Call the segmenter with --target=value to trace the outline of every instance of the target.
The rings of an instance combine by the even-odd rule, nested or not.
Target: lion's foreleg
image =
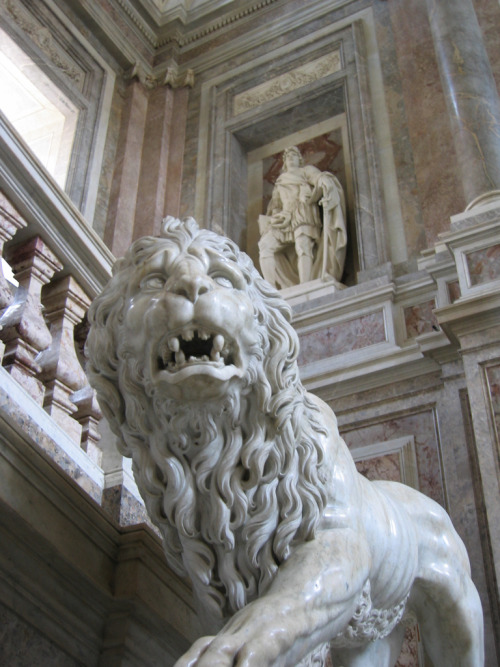
[[[367,546],[353,530],[336,530],[322,532],[314,541],[300,545],[282,566],[268,592],[236,613],[219,634],[200,653],[200,645],[189,652],[177,663],[177,667],[214,667],[248,667],[295,666],[299,660],[323,642],[329,640],[344,630],[352,616],[369,573],[370,558]]]

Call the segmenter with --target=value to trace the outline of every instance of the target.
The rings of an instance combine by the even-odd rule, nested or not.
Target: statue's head
[[[283,155],[283,167],[285,171],[292,167],[301,167],[305,164],[301,153],[297,146],[292,146],[284,150]]]
[[[192,402],[224,397],[232,386],[243,392],[256,380],[256,365],[267,365],[279,353],[283,358],[272,363],[273,368],[292,370],[298,351],[297,337],[290,323],[290,309],[273,288],[259,275],[248,256],[230,240],[198,227],[192,218],[182,221],[167,217],[159,237],[145,237],[135,242],[123,258],[116,263],[110,283],[92,305],[89,316],[92,326],[87,344],[90,376],[99,385],[115,386],[119,397],[125,390],[120,379],[122,365],[128,365],[134,386],[129,391],[143,390],[148,396]],[[113,407],[113,420],[120,418]]]

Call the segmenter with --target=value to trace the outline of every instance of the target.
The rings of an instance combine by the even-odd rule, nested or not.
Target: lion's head
[[[197,227],[194,220],[165,219],[161,237],[146,237],[135,242],[124,257],[116,263],[112,279],[88,311],[91,327],[87,341],[88,373],[106,417],[119,437],[123,454],[132,457],[135,476],[151,517],[163,533],[165,550],[171,566],[179,573],[188,573],[205,607],[222,616],[233,612],[267,589],[280,563],[287,557],[291,542],[312,539],[326,500],[321,470],[323,433],[317,412],[300,383],[297,364],[298,339],[290,323],[290,309],[276,291],[258,274],[251,261],[232,241]]]

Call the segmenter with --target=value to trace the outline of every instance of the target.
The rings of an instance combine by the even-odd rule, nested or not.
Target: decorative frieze
[[[0,0],[0,5],[16,23],[19,27],[37,46],[57,69],[58,69],[76,85],[79,90],[82,90],[85,79],[85,72],[68,55],[53,37],[49,29],[38,21],[34,17],[19,0]]]
[[[261,84],[234,96],[233,101],[233,114],[237,115],[289,93],[341,70],[342,66],[340,50],[336,50],[269,80]]]

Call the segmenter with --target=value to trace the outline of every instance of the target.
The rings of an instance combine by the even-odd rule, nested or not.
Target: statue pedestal
[[[318,279],[283,289],[280,292],[281,296],[292,306],[321,297],[331,295],[341,290],[345,289],[346,286],[340,283],[333,278],[329,278],[326,280]]]

